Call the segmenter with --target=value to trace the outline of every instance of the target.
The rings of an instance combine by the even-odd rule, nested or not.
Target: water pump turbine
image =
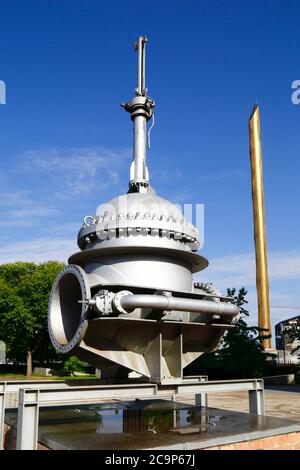
[[[129,102],[121,104],[131,116],[133,123],[133,158],[130,169],[129,193],[119,196],[99,206],[95,216],[85,218],[78,234],[78,245],[81,251],[74,254],[68,260],[69,264],[61,271],[54,283],[49,303],[48,326],[51,340],[57,351],[64,353],[70,352],[99,368],[113,363],[136,372],[157,383],[179,383],[183,377],[183,369],[204,352],[212,350],[218,343],[226,330],[232,327],[239,310],[231,298],[225,297],[210,285],[193,282],[193,274],[206,268],[209,262],[197,253],[200,244],[198,230],[183,215],[177,206],[157,195],[149,183],[149,172],[146,164],[147,122],[153,118],[154,102],[148,95],[145,83],[145,37],[139,37],[135,45],[138,57],[138,81],[135,95]]]

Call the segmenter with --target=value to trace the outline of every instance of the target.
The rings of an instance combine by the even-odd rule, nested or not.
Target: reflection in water
[[[106,403],[91,405],[83,405],[72,407],[41,408],[39,415],[39,441],[50,448],[59,449],[132,449],[152,448],[171,445],[182,439],[198,438],[205,433],[210,433],[212,429],[211,422],[218,424],[216,416],[212,416],[213,412],[206,408],[163,400],[135,400],[137,401]],[[17,415],[16,410],[7,410],[7,417],[12,425],[16,425]]]
[[[159,400],[137,400],[127,402],[101,403],[94,405],[69,406],[50,408],[41,408],[39,414],[39,442],[52,449],[69,449],[86,450],[91,449],[116,450],[168,448],[196,448],[209,447],[208,442],[212,439],[236,439],[237,435],[248,436],[255,435],[259,432],[263,436],[286,426],[289,432],[294,432],[295,423],[285,420],[246,413],[187,405],[182,403]],[[17,409],[8,409],[5,413],[6,423],[12,426],[12,433],[16,438]],[[9,448],[16,448],[12,438]],[[7,437],[5,443],[7,445]]]
[[[117,404],[89,407],[88,410],[93,412],[99,417],[99,424],[96,430],[97,433],[125,433],[150,432],[154,434],[170,432],[182,434],[193,433],[203,433],[207,431],[207,425],[211,424],[214,419],[217,423],[216,417],[209,417],[208,409],[195,406],[179,404],[172,402],[159,400],[153,401],[138,401],[128,404]]]

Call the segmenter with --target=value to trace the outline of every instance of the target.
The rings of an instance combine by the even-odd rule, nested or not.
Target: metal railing
[[[255,379],[220,381],[197,381],[192,382],[188,381],[182,383],[165,386],[161,386],[152,383],[82,386],[69,386],[66,382],[61,384],[53,383],[49,384],[34,382],[18,383],[0,382],[0,443],[3,449],[4,425],[6,395],[19,387],[19,397],[17,427],[17,450],[37,449],[38,435],[38,420],[40,407],[52,407],[93,403],[98,403],[104,400],[125,399],[134,400],[135,398],[156,399],[166,398],[174,400],[181,396],[193,395],[195,399],[195,404],[199,406],[208,406],[208,393],[248,391],[249,401],[249,412],[259,415],[264,415],[264,384],[262,379]]]

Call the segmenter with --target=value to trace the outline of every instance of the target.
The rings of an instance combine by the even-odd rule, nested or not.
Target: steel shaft
[[[146,119],[143,115],[139,115],[134,118],[134,128],[133,151],[133,170],[130,176],[130,180],[140,181],[145,179],[148,183],[148,178],[146,166]]]
[[[237,306],[233,304],[202,300],[194,299],[180,298],[171,296],[139,294],[134,295],[126,295],[120,298],[121,306],[126,310],[130,311],[136,308],[148,308],[169,311],[186,311],[204,313],[219,314],[231,316],[235,316],[240,312]]]

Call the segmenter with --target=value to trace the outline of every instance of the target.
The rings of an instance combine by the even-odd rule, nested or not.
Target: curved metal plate
[[[181,250],[161,248],[157,247],[143,247],[139,245],[126,246],[128,247],[98,248],[89,249],[73,254],[67,262],[81,266],[83,266],[90,261],[95,261],[103,256],[112,254],[113,255],[135,253],[150,254],[148,255],[158,254],[165,258],[174,258],[186,262],[189,266],[192,273],[198,272],[203,270],[207,267],[209,263],[207,259],[195,253]]]

